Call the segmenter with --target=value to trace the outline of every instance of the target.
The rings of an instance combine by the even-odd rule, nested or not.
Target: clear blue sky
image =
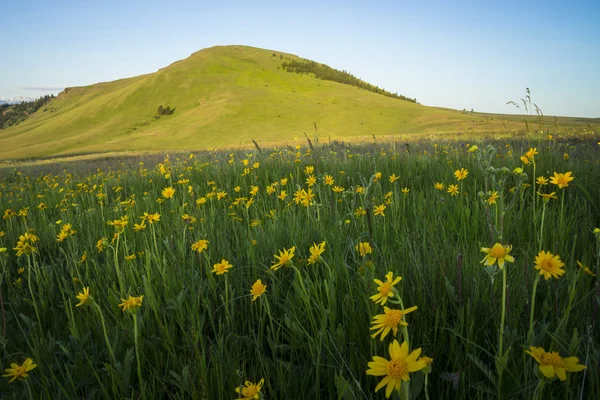
[[[346,70],[369,82],[416,99],[422,104],[490,112],[515,112],[505,102],[523,97],[526,86],[531,89],[533,99],[547,115],[600,117],[600,1],[505,1],[494,3],[486,1],[436,1],[350,2],[302,1],[298,2],[140,1],[136,0],[104,1],[58,1],[6,0],[0,8],[0,97],[36,96],[60,91],[63,87],[84,85],[152,72],[203,48],[216,45],[241,44],[288,52]]]

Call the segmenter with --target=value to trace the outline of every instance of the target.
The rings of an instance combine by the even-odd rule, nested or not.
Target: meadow
[[[598,319],[600,298],[600,136],[590,131],[573,135],[541,135],[473,142],[425,141],[407,144],[392,142],[353,145],[312,141],[285,147],[170,155],[155,161],[123,162],[89,172],[78,167],[40,174],[28,169],[5,170],[0,186],[0,274],[2,397],[8,399],[39,398],[166,399],[367,399],[371,398],[430,399],[505,399],[598,398],[600,394],[600,340]]]

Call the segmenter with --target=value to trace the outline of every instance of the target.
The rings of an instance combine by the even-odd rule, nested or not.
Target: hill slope
[[[312,136],[315,122],[321,135],[334,139],[401,134],[473,132],[506,130],[497,116],[493,117],[425,106],[385,96],[344,84],[317,79],[313,76],[290,73],[281,68],[282,62],[302,59],[289,54],[242,46],[225,46],[205,49],[154,73],[90,86],[65,89],[58,97],[22,124],[0,131],[0,159],[11,159],[115,151],[146,150],[192,150],[218,147],[248,145],[253,138],[260,142],[293,142],[294,138],[301,138],[305,132]],[[174,115],[156,118],[158,105],[175,107]],[[572,120],[566,125],[580,125],[580,121]],[[511,128],[521,128],[520,123],[515,123]]]

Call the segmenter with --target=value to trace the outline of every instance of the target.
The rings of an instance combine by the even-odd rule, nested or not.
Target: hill
[[[472,133],[505,131],[509,129],[523,129],[522,117],[480,114],[423,106],[402,95],[371,91],[373,86],[359,80],[359,86],[320,79],[313,74],[294,73],[282,65],[297,65],[306,61],[294,55],[243,46],[220,46],[202,50],[155,73],[82,87],[68,88],[21,124],[0,131],[0,159],[34,158],[116,151],[196,150],[211,147],[248,146],[253,138],[260,143],[293,143],[296,138],[302,138],[305,132],[314,137],[316,125],[322,138],[349,140],[373,136]],[[582,127],[594,120],[563,118],[558,123],[563,127]],[[158,116],[159,105],[174,111],[171,115]]]

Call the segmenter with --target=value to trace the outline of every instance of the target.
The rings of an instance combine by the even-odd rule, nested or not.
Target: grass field
[[[252,139],[264,144],[294,144],[306,134],[312,137],[316,133],[324,140],[363,140],[374,135],[380,138],[393,136],[405,141],[431,134],[441,137],[452,135],[478,136],[482,133],[502,134],[525,130],[524,116],[473,113],[425,106],[388,97],[351,86],[287,72],[281,68],[283,61],[300,59],[287,53],[242,46],[224,46],[205,49],[154,73],[116,81],[68,89],[22,124],[0,131],[0,160],[9,160],[124,151],[183,151],[252,146]],[[547,117],[542,131],[548,128],[562,131],[599,128],[599,119]],[[175,114],[156,119],[158,105],[175,107]],[[536,115],[527,118],[531,130],[539,130]]]
[[[310,399],[427,398],[432,399],[597,398],[600,393],[599,286],[600,255],[600,200],[599,135],[542,137],[470,143],[446,142],[345,144],[312,142],[271,150],[211,152],[145,159],[115,159],[111,167],[101,164],[61,166],[59,170],[6,169],[0,185],[0,281],[2,313],[2,368],[20,367],[29,357],[36,366],[27,376],[7,383],[17,372],[0,382],[2,398],[205,399],[250,398],[259,386],[249,385],[235,393],[247,381],[259,385],[262,399]],[[484,267],[482,248],[492,248],[491,254],[507,260],[502,270],[497,263]],[[389,348],[394,340],[434,360],[419,358]],[[377,317],[391,330],[372,339],[374,317],[384,315],[388,317]],[[529,346],[557,352],[563,357],[535,354],[546,366],[540,369]],[[398,392],[388,385],[374,393],[382,377],[395,385],[410,369]],[[392,287],[376,284],[390,273],[403,279]],[[540,250],[559,256],[565,267],[540,257]],[[552,176],[569,172],[574,179],[557,178],[563,189],[549,181]],[[376,303],[371,296],[389,293],[385,305]],[[373,356],[391,362],[373,368]],[[582,371],[569,356],[588,366]],[[559,378],[542,379],[542,370]],[[569,370],[563,382],[561,365]]]

